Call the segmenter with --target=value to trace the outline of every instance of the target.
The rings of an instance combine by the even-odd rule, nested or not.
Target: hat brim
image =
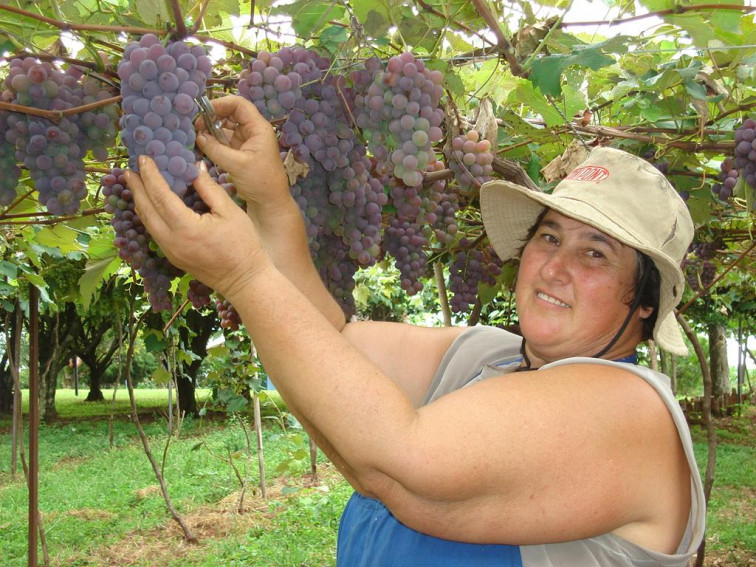
[[[494,180],[484,184],[480,191],[481,212],[484,226],[490,242],[499,257],[505,261],[516,256],[525,244],[526,237],[540,214],[547,208],[584,223],[649,256],[654,262],[661,275],[660,303],[653,335],[660,347],[675,354],[686,355],[687,350],[673,312],[674,308],[680,301],[684,288],[684,277],[679,265],[670,257],[641,243],[630,233],[613,220],[586,202],[533,190],[504,180]]]

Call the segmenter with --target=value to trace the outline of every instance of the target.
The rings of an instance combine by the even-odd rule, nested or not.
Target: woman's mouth
[[[538,298],[547,302],[561,307],[570,308],[571,306],[565,303],[558,299],[546,294],[542,292],[537,292],[537,296]]]

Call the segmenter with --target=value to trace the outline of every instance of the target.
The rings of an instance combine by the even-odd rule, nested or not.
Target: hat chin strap
[[[616,344],[623,334],[632,319],[633,316],[640,306],[641,296],[647,280],[650,270],[646,269],[643,274],[636,290],[635,295],[628,314],[620,328],[610,342],[600,351],[591,357],[595,358],[600,358],[605,354]]]

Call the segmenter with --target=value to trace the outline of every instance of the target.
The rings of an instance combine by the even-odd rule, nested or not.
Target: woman
[[[487,235],[504,261],[522,251],[515,295],[523,338],[492,328],[425,328],[385,322],[348,322],[319,279],[310,258],[300,211],[289,193],[272,128],[245,100],[230,96],[213,102],[218,113],[233,125],[230,148],[201,133],[198,142],[207,156],[232,174],[238,193],[248,202],[248,216],[202,170],[195,185],[212,212],[199,216],[188,209],[171,193],[151,160],[140,158],[140,174],[128,172],[139,215],[170,260],[225,296],[237,309],[273,382],[299,420],[355,489],[342,519],[337,552],[339,565],[567,565],[685,565],[703,537],[704,509],[702,490],[685,421],[663,376],[635,365],[635,347],[647,334],[672,353],[685,351],[672,311],[682,295],[684,281],[679,265],[694,230],[685,205],[662,175],[637,157],[600,147],[548,196],[497,180],[481,188],[481,206]]]

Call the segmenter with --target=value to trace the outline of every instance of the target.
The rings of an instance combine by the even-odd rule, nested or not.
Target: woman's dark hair
[[[638,305],[644,307],[653,309],[652,314],[643,320],[642,329],[642,340],[647,340],[653,337],[653,330],[657,320],[660,296],[661,276],[652,259],[636,249],[637,261],[636,272],[632,290],[633,294],[627,305],[632,306],[638,296],[639,300]],[[528,230],[517,255],[518,259],[522,254],[523,248],[535,234],[542,220],[550,209],[546,207],[538,216],[533,224]]]
[[[652,259],[644,253],[636,250],[637,260],[637,266],[633,289],[633,299],[627,305],[632,305],[635,295],[639,296],[639,306],[653,309],[651,315],[643,320],[642,333],[642,340],[647,340],[653,337],[653,330],[656,323],[659,308],[661,277],[659,272]]]

